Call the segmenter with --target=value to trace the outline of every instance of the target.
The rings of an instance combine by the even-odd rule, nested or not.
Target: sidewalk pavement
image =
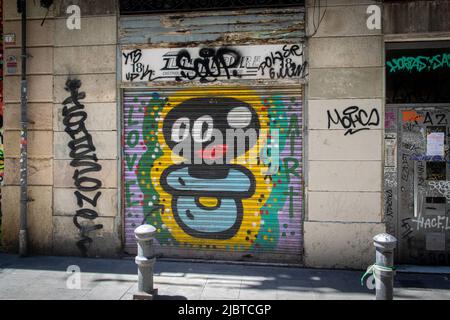
[[[229,299],[233,300],[310,299],[314,300],[331,299],[351,299],[374,300],[374,291],[360,285],[361,271],[312,269],[306,268],[245,265],[218,263],[178,262],[157,260],[155,267],[155,287],[159,292],[158,299]],[[130,300],[137,289],[137,268],[133,259],[94,259],[71,257],[38,256],[21,258],[15,255],[0,253],[0,299],[89,300]],[[438,274],[397,273],[395,284],[395,299],[450,299],[450,275]],[[66,284],[68,277],[67,268],[72,265],[80,266],[81,274],[81,289],[69,289]]]

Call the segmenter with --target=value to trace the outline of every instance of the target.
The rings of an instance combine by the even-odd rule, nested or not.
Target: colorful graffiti
[[[144,221],[158,228],[156,238],[161,247],[169,246],[180,248],[221,250],[239,252],[269,252],[299,254],[301,245],[302,169],[302,136],[301,93],[297,92],[290,94],[248,89],[223,87],[165,92],[145,92],[125,94],[124,112],[125,128],[124,136],[125,206],[126,244],[134,245],[133,229]],[[249,134],[242,148],[235,148],[235,140],[222,140],[218,137],[226,137],[228,129],[242,129],[244,133],[257,132],[255,140]],[[176,152],[177,147],[183,142],[187,152]],[[279,157],[274,157],[279,151]]]
[[[411,73],[414,71],[418,72],[427,71],[433,71],[437,69],[444,68],[450,68],[450,53],[443,53],[441,54],[437,54],[433,56],[403,56],[398,58],[394,58],[386,62],[386,64],[389,68],[389,73],[392,73],[405,71]]]
[[[386,102],[395,104],[426,103],[448,103],[450,100],[450,92],[448,89],[450,85],[450,53],[447,48],[418,48],[416,49],[390,49],[386,51]]]

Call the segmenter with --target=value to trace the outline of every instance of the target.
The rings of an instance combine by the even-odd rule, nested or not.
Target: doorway
[[[398,238],[397,263],[408,264],[439,265],[450,265],[450,159],[449,155],[450,133],[450,94],[448,90],[450,83],[450,44],[447,40],[440,42],[394,43],[386,44],[386,88],[384,181],[384,209],[387,231]]]
[[[399,241],[398,246],[398,259],[399,263],[438,265],[450,265],[450,170],[449,147],[450,123],[450,106],[403,107],[387,107],[386,112],[385,153],[385,213],[388,232],[395,234]]]

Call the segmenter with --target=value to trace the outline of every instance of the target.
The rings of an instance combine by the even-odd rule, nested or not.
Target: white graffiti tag
[[[446,197],[447,200],[450,200],[450,181],[429,181],[429,185],[431,188],[431,190],[434,190],[438,192],[445,197]]]

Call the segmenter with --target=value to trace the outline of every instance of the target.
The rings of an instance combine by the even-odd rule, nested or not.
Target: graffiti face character
[[[278,92],[278,88],[231,86],[221,85],[179,89],[162,90],[137,96],[135,92],[124,94],[124,128],[126,147],[124,157],[125,181],[124,189],[126,214],[125,219],[127,243],[132,244],[136,241],[132,231],[138,223],[149,223],[156,228],[155,241],[156,249],[168,254],[187,254],[198,257],[218,253],[232,257],[275,253],[277,258],[289,253],[297,260],[301,246],[302,167],[302,126],[301,99],[292,95],[301,92],[300,88],[287,92]],[[239,142],[244,147],[231,150],[241,132],[246,138],[245,143]],[[189,146],[181,156],[176,149],[181,145]],[[227,138],[227,130],[235,131],[234,140]],[[252,130],[257,133],[256,142],[250,138]],[[279,166],[273,170],[273,164]]]
[[[223,97],[206,97],[204,98],[193,98],[180,104],[168,112],[163,124],[163,134],[168,147],[174,151],[177,147],[182,146],[185,163],[169,166],[162,174],[160,180],[162,188],[172,195],[172,208],[176,222],[188,234],[199,238],[218,239],[228,239],[234,236],[241,226],[243,213],[242,199],[251,197],[255,191],[255,179],[251,171],[240,165],[230,164],[230,160],[245,153],[253,147],[257,141],[260,126],[257,114],[249,104],[233,98]]]
[[[221,164],[227,162],[249,150],[256,142],[259,132],[260,126],[257,114],[250,105],[237,99],[224,97],[193,98],[182,103],[168,113],[163,124],[163,130],[165,141],[172,150],[177,146],[183,151],[182,155],[188,163],[199,164]]]

